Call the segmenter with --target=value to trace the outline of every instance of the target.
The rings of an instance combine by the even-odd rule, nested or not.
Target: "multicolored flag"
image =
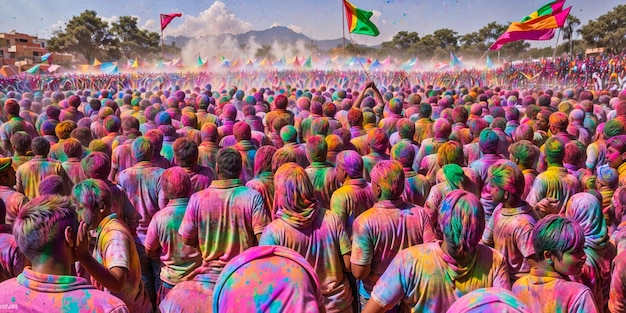
[[[561,10],[565,0],[557,0],[546,5],[522,19],[523,22],[514,22],[508,27],[507,31],[498,38],[488,50],[497,50],[507,43],[522,40],[549,40],[553,38],[555,34],[555,29],[563,27],[571,9],[571,7]]]
[[[164,30],[171,22],[174,18],[183,16],[182,15],[182,13],[173,13],[169,14],[160,14],[161,28],[161,30]]]
[[[351,33],[373,36],[378,36],[380,33],[378,29],[374,23],[370,20],[373,15],[373,12],[360,9],[355,6],[347,0],[343,0],[349,31]]]

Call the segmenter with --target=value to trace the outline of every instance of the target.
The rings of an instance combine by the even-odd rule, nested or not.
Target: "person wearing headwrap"
[[[403,249],[416,245],[436,240],[437,236],[429,216],[423,207],[402,201],[402,195],[405,185],[405,177],[402,165],[396,161],[382,161],[375,165],[371,172],[372,182],[372,190],[378,201],[370,208],[357,217],[353,224],[353,235],[351,263],[354,276],[362,281],[359,291],[361,308],[362,308],[370,297],[373,288],[396,254]]]
[[[435,122],[431,119],[432,111],[432,106],[427,103],[422,103],[419,107],[419,119],[415,123],[415,134],[414,141],[421,144],[425,139],[434,137],[434,132],[433,125]]]
[[[273,156],[277,150],[277,149],[272,146],[263,146],[258,149],[254,162],[254,169],[255,177],[246,183],[246,186],[257,191],[262,195],[265,209],[270,213],[272,220],[275,219],[274,200],[275,189],[274,180],[274,175],[272,171],[272,162]]]
[[[449,137],[451,133],[451,125],[449,121],[443,118],[442,118],[435,121],[433,125],[434,138],[427,138],[420,142],[418,141],[421,145],[416,157],[415,163],[420,165],[420,168],[422,168],[421,164],[423,159],[427,156],[432,154],[436,154],[440,146],[447,142]],[[417,133],[417,125],[416,127],[416,135]]]
[[[330,199],[334,191],[339,188],[339,185],[334,168],[331,164],[327,162],[327,153],[328,147],[324,138],[317,136],[311,136],[306,143],[306,150],[307,156],[311,163],[306,169],[306,171],[312,183],[316,194],[316,198],[319,202],[321,208],[330,208]]]
[[[202,143],[198,147],[198,164],[204,166],[210,167],[215,174],[216,171],[215,165],[216,163],[216,157],[218,152],[220,148],[217,142],[218,136],[217,125],[211,122],[206,122],[208,123],[203,124],[200,132]]]
[[[11,225],[18,215],[24,205],[28,202],[28,198],[24,194],[19,192],[14,189],[16,182],[16,172],[12,166],[12,158],[0,158],[0,200],[4,205],[4,212],[1,212],[3,208],[0,208],[0,215],[4,214],[6,220],[2,224],[7,224]]]
[[[274,130],[273,123],[275,119],[283,117],[289,121],[288,125],[294,125],[295,121],[294,120],[294,115],[291,111],[287,110],[288,103],[288,99],[283,95],[278,95],[274,100],[273,105],[274,109],[267,113],[264,120],[265,128],[265,132],[268,136],[271,132],[275,132]]]
[[[491,287],[493,288],[483,288],[475,290],[461,297],[448,309],[447,313],[479,313],[488,312],[511,313],[533,313],[533,311],[514,295],[511,291],[501,288]]]
[[[596,173],[596,187],[602,196],[602,211],[609,228],[612,229],[614,225],[620,222],[615,220],[615,217],[612,200],[614,193],[618,187],[619,180],[619,176],[616,170],[606,165],[597,168]]]
[[[530,274],[522,277],[513,284],[512,292],[534,312],[543,312],[547,313],[560,312],[586,312],[594,313],[599,312],[590,288],[582,284],[570,280],[568,276],[581,276],[586,257],[583,248],[585,241],[585,235],[578,223],[558,215],[550,215],[539,221],[535,226],[532,233],[533,244],[539,264],[531,269]]]
[[[283,142],[283,146],[277,150],[277,152],[286,150],[296,155],[297,157],[297,163],[301,166],[305,168],[309,166],[310,162],[307,157],[306,150],[306,145],[297,143],[298,136],[297,131],[295,127],[291,125],[285,125],[280,131],[280,137]]]
[[[584,233],[585,237],[584,251],[587,257],[581,276],[571,278],[574,280],[584,284],[592,290],[595,301],[601,311],[606,311],[605,305],[609,296],[611,266],[611,262],[616,255],[616,247],[610,242],[605,219],[602,214],[601,204],[597,198],[588,193],[578,193],[571,198],[565,210],[565,216],[577,222],[581,227]]]
[[[190,306],[184,300],[166,307],[161,307],[161,312],[184,312],[197,313],[211,311],[216,313],[229,312],[236,310],[243,312],[268,312],[318,313],[325,312],[324,297],[320,291],[321,284],[313,267],[299,254],[293,250],[278,246],[261,246],[248,249],[228,263],[225,267],[216,284],[215,291],[207,302],[205,295],[189,289],[189,298],[201,300],[194,302],[194,306]]]
[[[548,212],[542,212],[541,216],[549,214],[554,214],[563,213],[565,209],[565,205],[574,194],[578,193],[582,189],[577,178],[570,174],[564,166],[563,168],[563,162],[565,150],[565,145],[563,141],[556,137],[550,137],[545,144],[545,151],[548,168],[545,172],[539,174],[534,181],[530,191],[526,199],[529,205],[536,208],[539,202],[546,198],[551,198],[556,200],[556,205]]]
[[[275,245],[289,248],[301,254],[315,270],[320,280],[320,288],[325,300],[326,312],[351,312],[353,299],[347,276],[342,272],[350,270],[349,256],[351,252],[351,245],[350,240],[341,221],[337,215],[319,204],[313,186],[304,169],[294,163],[288,163],[281,166],[275,174],[276,189],[274,203],[277,218],[266,227],[259,241],[259,246],[270,246]]]
[[[504,256],[493,249],[479,243],[485,224],[484,211],[477,197],[463,190],[455,190],[446,196],[441,206],[438,221],[443,234],[443,240],[410,247],[397,253],[386,270],[375,285],[363,312],[384,312],[400,302],[412,312],[445,312],[462,296],[479,288],[496,287],[511,289]]]

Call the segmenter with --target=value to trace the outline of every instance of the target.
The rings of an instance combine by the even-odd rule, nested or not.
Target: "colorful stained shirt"
[[[617,169],[619,177],[619,187],[626,186],[626,162],[624,162]]]
[[[62,165],[65,171],[74,185],[84,180],[87,178],[82,168],[81,163],[81,158],[68,158]]]
[[[414,141],[422,144],[425,139],[434,137],[434,128],[433,130],[434,121],[431,119],[426,117],[422,117],[415,122],[415,132]]]
[[[502,163],[507,161],[502,155],[494,154],[483,154],[479,159],[469,164],[469,168],[473,169],[479,176],[482,182],[486,185],[487,183],[488,171],[491,166],[496,165],[502,164]],[[482,190],[483,188],[482,184],[479,189]]]
[[[527,169],[523,170],[522,171],[524,177],[525,183],[524,191],[522,195],[521,199],[526,199],[531,189],[534,182],[539,173],[534,169],[532,167],[531,169]]]
[[[621,222],[615,229],[611,235],[610,236],[610,241],[616,248],[617,255],[618,254],[622,253],[621,252],[626,250],[626,222]]]
[[[363,161],[364,175],[363,175],[366,180],[366,181],[371,182],[371,178],[370,174],[373,167],[381,161],[383,161],[390,160],[390,156],[387,154],[383,154],[373,151],[372,150],[369,154],[365,155],[362,157]]]
[[[183,281],[183,277],[191,273],[194,269],[200,265],[202,259],[200,254],[195,247],[188,246],[183,243],[182,238],[178,233],[178,229],[183,219],[189,198],[182,198],[178,199],[170,199],[168,205],[155,213],[149,225],[145,241],[145,246],[146,250],[160,250],[160,258],[162,265],[160,275],[161,280],[171,285],[175,285]]]
[[[254,179],[254,161],[257,151],[257,147],[249,140],[242,140],[233,146],[239,151],[242,161],[242,169],[240,177],[244,184],[250,180]]]
[[[284,147],[279,148],[275,154],[278,154],[280,150],[281,151],[286,150],[290,151],[294,154],[296,155],[296,163],[302,167],[305,168],[309,166],[310,162],[307,157],[304,145],[300,144],[292,143],[286,143],[282,146]]]
[[[428,215],[423,208],[398,200],[382,200],[375,203],[373,207],[364,212],[356,218],[353,224],[353,231],[351,263],[362,266],[370,266],[371,272],[362,282],[359,292],[362,296],[369,298],[372,289],[397,253],[402,250],[412,246],[436,240],[436,235]]]
[[[424,206],[426,201],[426,198],[430,191],[431,185],[427,178],[423,175],[419,174],[412,169],[408,168],[404,168],[405,176],[405,187],[402,196],[403,201],[415,204],[415,205]]]
[[[539,174],[536,178],[526,199],[526,200],[531,207],[535,207],[539,201],[545,198],[550,197],[558,200],[557,206],[555,214],[564,213],[565,209],[565,205],[573,195],[581,191],[581,187],[577,178],[572,175],[563,167],[552,166],[547,168],[545,172]]]
[[[216,167],[217,154],[221,148],[215,143],[211,142],[202,142],[198,147],[198,165],[206,166],[211,168],[215,173]]]
[[[416,141],[422,143],[419,150],[415,157],[414,163],[421,164],[423,159],[427,156],[433,154],[437,154],[440,146],[447,142],[447,139],[441,139],[427,138],[422,141]],[[416,132],[417,135],[417,129]]]
[[[205,275],[197,275],[192,280],[182,281],[169,291],[159,305],[160,312],[179,313],[206,313],[212,307],[213,297],[213,291],[215,282],[210,282]]]
[[[63,147],[65,140],[61,139],[56,143],[51,145],[50,150],[48,156],[50,158],[56,160],[60,162],[65,162],[68,158],[63,149]]]
[[[16,190],[24,194],[28,199],[33,199],[39,195],[38,187],[41,181],[49,175],[57,175],[63,178],[63,179],[66,184],[66,190],[70,190],[73,186],[71,180],[63,168],[62,164],[60,162],[41,156],[36,156],[29,161],[19,167],[16,176]]]
[[[136,231],[139,224],[141,217],[123,189],[118,185],[108,180],[104,181],[107,185],[109,189],[111,196],[111,212],[116,214],[116,215],[119,220],[124,222],[134,236],[137,237],[137,233]]]
[[[61,110],[59,117],[60,122],[61,121],[70,120],[75,122],[76,124],[81,118],[85,117],[83,113],[79,111],[75,108],[71,106],[68,107],[68,108]]]
[[[466,124],[462,123],[455,123],[452,127],[452,131],[450,136],[450,140],[454,140],[459,142],[463,145],[465,145],[471,142],[472,140],[472,136],[469,128]]]
[[[404,116],[400,114],[390,113],[389,116],[384,118],[379,121],[378,126],[379,128],[384,129],[388,136],[390,136],[395,132],[397,131],[396,125],[399,120],[403,118],[404,118]]]
[[[330,210],[338,216],[344,227],[348,235],[352,240],[352,229],[354,220],[362,213],[373,206],[377,199],[373,193],[370,184],[363,178],[358,178],[356,179],[346,179],[341,187],[336,190],[332,195],[330,201]]]
[[[608,300],[608,308],[610,312],[615,313],[622,313],[626,312],[626,253],[620,252],[613,261],[613,268],[611,278],[609,299]]]
[[[52,312],[92,312],[115,313],[128,313],[129,310],[123,301],[108,293],[98,290],[83,278],[72,276],[49,275],[35,272],[27,268],[16,278],[0,283],[0,289],[4,292],[0,293],[0,303],[6,306],[7,311],[45,313]]]
[[[178,138],[185,138],[189,139],[197,144],[199,144],[202,142],[201,138],[200,131],[190,126],[186,126],[182,128],[177,130],[176,132],[178,136]]]
[[[178,139],[174,136],[164,136],[161,152],[161,155],[167,159],[168,161],[173,162],[175,155],[173,147],[174,140]]]
[[[484,245],[478,245],[471,261],[465,266],[459,265],[456,260],[446,254],[441,247],[441,241],[414,246],[399,252],[379,280],[372,292],[371,299],[383,307],[389,308],[401,302],[408,307],[410,312],[445,312],[453,303],[464,295],[480,288],[498,287],[510,290],[510,284],[504,257],[496,251]]]
[[[11,164],[13,168],[16,172],[20,165],[21,165],[29,161],[33,158],[33,155],[19,155],[15,154],[10,158],[12,158],[12,162]]]
[[[149,161],[140,161],[133,166],[119,173],[118,178],[119,185],[126,193],[129,199],[141,217],[137,229],[137,235],[139,242],[143,244],[148,226],[153,216],[159,209],[158,196],[161,189],[161,184],[160,179],[165,169],[153,166]]]
[[[26,258],[20,251],[16,241],[12,233],[12,229],[11,225],[5,224],[0,224],[0,282],[16,277],[22,272],[25,266]]]
[[[321,208],[330,208],[330,199],[334,191],[338,189],[340,185],[337,179],[335,169],[332,165],[326,162],[312,162],[305,170],[314,187],[315,196]]]
[[[190,240],[197,239],[203,262],[197,273],[206,274],[210,282],[215,282],[226,263],[246,249],[257,244],[256,235],[260,235],[271,220],[268,212],[264,209],[262,196],[256,191],[244,186],[240,179],[232,179],[228,180],[214,180],[207,189],[193,194],[190,199],[179,232],[182,237]]]
[[[353,298],[347,276],[343,273],[343,255],[351,254],[351,243],[341,221],[338,216],[329,210],[320,208],[311,225],[302,229],[295,228],[281,218],[276,219],[266,227],[259,242],[259,246],[269,246],[273,245],[282,246],[294,250],[303,256],[315,270],[320,282],[320,287],[325,299],[326,312],[340,312],[351,306]]]
[[[583,284],[569,281],[558,273],[549,271],[543,271],[536,268],[532,268],[529,275],[524,276],[514,283],[512,289],[513,294],[521,300],[535,312],[568,312],[591,313],[598,312],[591,290]]]
[[[273,172],[264,172],[258,174],[255,178],[251,180],[246,183],[246,187],[253,189],[260,193],[263,198],[264,208],[269,212],[273,221],[275,218],[274,203],[274,193],[275,189],[273,176]]]
[[[586,160],[585,164],[588,169],[594,170],[598,167],[605,165],[607,161],[608,148],[604,139],[598,139],[587,146],[586,153]]]
[[[141,280],[141,266],[139,258],[132,234],[122,222],[118,220],[115,214],[111,214],[102,220],[95,230],[96,243],[92,254],[95,260],[108,269],[112,269],[116,267],[122,268],[127,270],[127,276],[122,290],[118,292],[109,291],[92,277],[92,282],[97,288],[108,292],[122,300],[132,312],[149,312],[152,308],[148,295]]]
[[[32,139],[38,135],[34,128],[32,124],[27,122],[23,119],[19,117],[13,117],[4,123],[0,127],[0,141],[10,141],[11,136],[19,131],[24,131],[28,133]],[[12,146],[10,151],[6,152],[12,152]]]
[[[116,147],[113,151],[111,157],[111,171],[115,170],[118,173],[126,169],[131,167],[135,164],[135,160],[132,154],[132,144],[133,140],[127,140],[122,144]]]
[[[1,202],[4,207],[6,214],[5,218],[7,224],[13,224],[22,207],[28,202],[28,198],[23,194],[17,191],[10,187],[4,186],[0,186],[0,198]]]
[[[533,209],[525,202],[522,206],[511,208],[500,206],[496,208],[492,217],[488,222],[483,233],[483,243],[492,247],[506,257],[508,274],[512,281],[519,279],[520,277],[529,273],[531,267],[528,262],[528,258],[535,255],[535,250],[533,246],[531,235],[537,220],[533,214]]]

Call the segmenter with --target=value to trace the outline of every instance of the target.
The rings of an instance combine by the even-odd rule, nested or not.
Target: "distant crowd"
[[[626,92],[619,89],[517,87],[512,83],[503,87],[469,83],[474,72],[481,79],[505,68],[488,72],[473,70],[437,75],[456,75],[456,81],[442,88],[413,72],[324,72],[206,73],[44,76],[1,79],[0,107],[0,308],[32,312],[551,312],[626,312]],[[599,59],[612,72],[624,72],[623,61]],[[529,65],[512,65],[520,72],[534,69]]]

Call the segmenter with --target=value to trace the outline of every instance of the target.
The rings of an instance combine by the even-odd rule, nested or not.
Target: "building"
[[[0,58],[14,59],[16,62],[30,60],[37,63],[41,62],[41,57],[49,52],[47,50],[37,39],[37,37],[19,33],[14,30],[8,33],[0,33]]]

